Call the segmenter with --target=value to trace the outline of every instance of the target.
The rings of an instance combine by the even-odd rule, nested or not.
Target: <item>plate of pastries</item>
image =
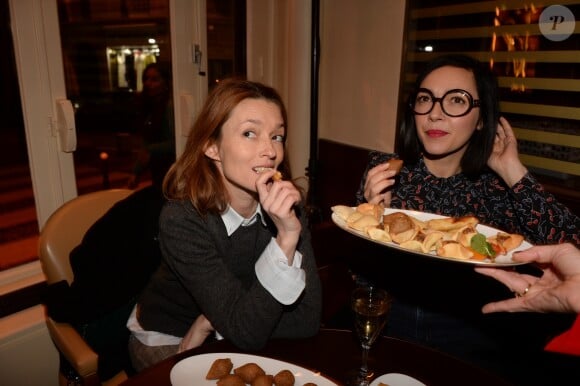
[[[512,254],[517,251],[528,249],[532,246],[519,234],[508,233],[480,223],[475,216],[449,217],[424,212],[385,208],[381,205],[364,203],[354,207],[339,204],[332,207],[332,221],[342,229],[354,235],[378,244],[429,257],[468,264],[494,266],[506,266],[523,264],[512,260]]]
[[[286,362],[265,357],[247,354],[235,353],[211,353],[188,357],[175,364],[170,373],[170,378],[172,386],[202,386],[206,385],[229,386],[244,386],[249,385],[258,386],[337,386],[335,382],[324,376],[319,372],[314,372],[305,368]]]

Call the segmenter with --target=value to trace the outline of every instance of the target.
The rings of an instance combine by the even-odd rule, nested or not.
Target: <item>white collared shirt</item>
[[[296,251],[294,255],[293,264],[289,267],[288,260],[273,237],[270,242],[262,253],[255,265],[255,271],[258,279],[263,286],[282,304],[287,305],[294,303],[300,295],[305,287],[305,272],[301,269],[302,255],[300,252]],[[257,220],[259,214],[263,225],[266,226],[260,204],[258,204],[255,213],[248,219],[244,218],[236,212],[233,208],[229,207],[221,217],[226,227],[227,232],[229,237],[241,226],[248,226],[254,224]]]

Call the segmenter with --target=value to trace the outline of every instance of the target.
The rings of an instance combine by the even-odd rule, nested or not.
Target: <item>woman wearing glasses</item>
[[[561,204],[536,181],[519,159],[516,139],[508,121],[500,116],[497,81],[489,69],[470,57],[459,55],[447,55],[430,62],[416,80],[415,91],[410,97],[405,120],[397,136],[396,155],[372,152],[357,195],[357,202],[381,203],[386,207],[427,212],[450,216],[476,215],[480,222],[510,233],[520,233],[532,244],[550,244],[567,242],[580,245],[580,219]],[[548,335],[568,326],[573,320],[541,315],[481,315],[481,307],[490,301],[505,298],[504,288],[486,278],[479,277],[469,265],[448,263],[422,257],[405,255],[384,260],[384,269],[366,273],[363,266],[360,273],[366,280],[379,281],[398,298],[392,309],[386,332],[391,335],[437,348],[500,373],[517,383],[535,384],[541,377],[533,366]],[[388,159],[399,156],[405,162],[398,176],[391,168]],[[375,253],[395,254],[384,250]]]

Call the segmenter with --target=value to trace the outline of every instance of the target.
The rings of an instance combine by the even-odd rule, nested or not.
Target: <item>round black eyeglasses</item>
[[[470,93],[461,89],[454,89],[447,91],[441,98],[436,98],[430,90],[424,88],[420,88],[411,102],[410,107],[415,114],[420,115],[426,115],[432,111],[436,102],[439,102],[443,113],[450,117],[460,117],[468,114],[473,108],[480,107],[480,100],[474,100]]]

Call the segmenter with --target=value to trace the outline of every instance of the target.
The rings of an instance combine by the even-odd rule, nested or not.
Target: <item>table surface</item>
[[[240,350],[227,341],[220,341],[208,344],[171,357],[135,375],[124,382],[123,386],[145,385],[170,386],[170,374],[172,367],[182,359],[198,354],[222,352],[247,353],[277,359],[320,372],[342,385],[346,383],[349,370],[359,367],[361,358],[361,349],[353,333],[347,330],[322,329],[315,337],[304,339],[281,339],[271,340],[264,349],[251,352]],[[376,341],[371,349],[369,357],[369,367],[377,376],[388,373],[403,373],[415,378],[430,386],[444,385],[499,386],[510,386],[508,382],[490,373],[442,353],[411,343],[387,337],[382,337]]]

